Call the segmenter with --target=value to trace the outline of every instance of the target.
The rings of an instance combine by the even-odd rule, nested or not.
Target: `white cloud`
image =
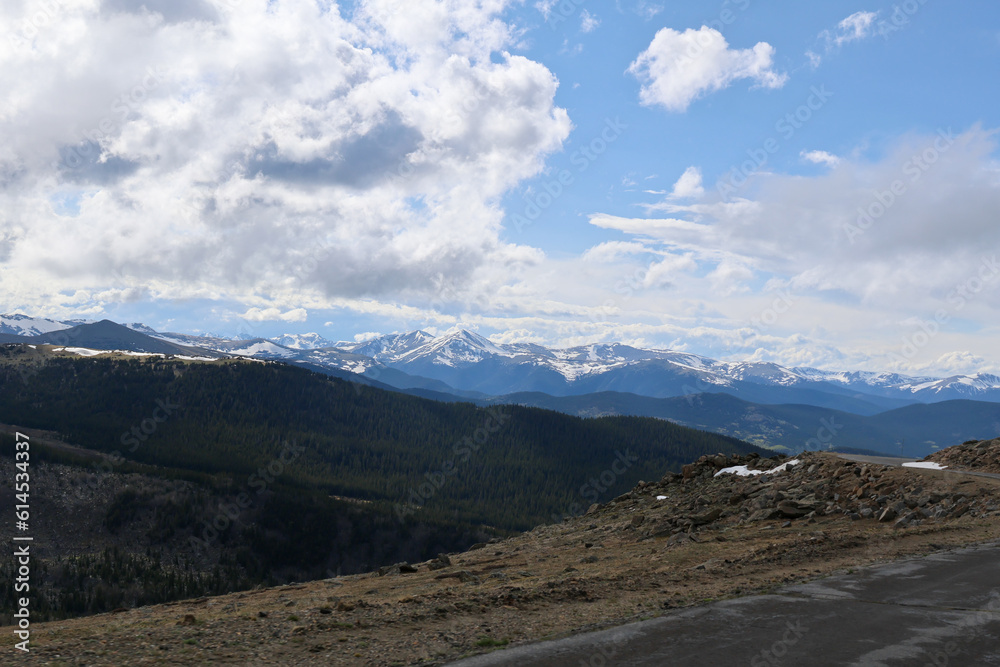
[[[876,21],[878,17],[878,12],[859,11],[840,21],[835,29],[822,31],[819,35],[819,39],[823,42],[827,53],[839,48],[848,43],[865,39],[875,34]],[[811,50],[805,53],[810,62],[811,67],[816,68],[822,63],[822,56]]]
[[[811,177],[764,174],[753,180],[740,199],[727,203],[711,196],[685,206],[668,198],[654,209],[667,213],[666,217],[626,218],[602,214],[591,216],[592,225],[622,232],[642,243],[650,252],[690,258],[698,269],[674,272],[669,300],[659,297],[660,307],[677,315],[692,301],[691,318],[674,322],[706,333],[686,339],[706,350],[796,364],[841,368],[862,367],[933,373],[983,370],[981,360],[994,358],[995,322],[1000,321],[1000,231],[990,213],[1000,209],[1000,175],[994,157],[997,146],[995,133],[976,128],[964,132],[902,138],[885,154],[868,159],[855,153],[840,158],[836,169]],[[771,327],[755,328],[749,324],[766,312],[778,294],[791,294],[794,302]],[[904,341],[912,340],[940,312],[947,319],[927,344],[904,357]],[[654,326],[634,314],[657,302],[639,292],[617,302],[638,325]],[[599,292],[591,299],[600,304]]]
[[[590,33],[597,29],[600,25],[600,20],[595,16],[591,14],[588,10],[584,9],[581,13],[581,31],[584,33]]]
[[[827,31],[823,33],[830,45],[839,47],[847,43],[864,39],[872,35],[878,13],[876,12],[859,11],[842,20],[834,31]]]
[[[610,241],[598,245],[587,250],[582,257],[583,261],[604,262],[612,262],[620,259],[626,256],[645,253],[649,251],[643,243],[634,242]]]
[[[411,0],[369,0],[342,17],[337,5],[309,0],[242,0],[238,12],[203,4],[118,0],[113,3],[70,3],[28,43],[0,42],[0,85],[10,93],[0,109],[0,272],[8,305],[32,312],[99,308],[123,294],[145,293],[145,298],[230,300],[261,309],[324,308],[342,298],[431,299],[438,296],[440,275],[487,292],[508,281],[512,268],[539,261],[540,252],[501,240],[501,195],[543,168],[546,155],[560,149],[572,126],[565,111],[555,106],[556,77],[541,64],[507,52],[516,38],[501,16],[513,0]],[[45,0],[28,0],[0,7],[0,24],[15,25],[44,8]],[[90,302],[65,296],[80,290]]]
[[[702,174],[699,168],[693,166],[688,168],[675,184],[671,196],[673,198],[696,198],[701,197],[704,193],[704,189],[702,183]]]
[[[831,167],[835,167],[839,164],[841,160],[839,157],[824,151],[815,150],[813,151],[802,151],[800,155],[805,160],[814,164],[824,164]]]
[[[548,20],[551,15],[553,8],[558,4],[559,0],[539,0],[533,6],[542,14],[544,19]]]
[[[648,0],[639,0],[634,9],[635,13],[645,20],[649,21],[664,10],[664,6],[658,3],[652,2]]]
[[[941,376],[960,375],[972,375],[982,372],[995,372],[996,367],[991,365],[987,360],[980,355],[967,351],[952,351],[942,355],[931,364],[925,367],[925,372]]]
[[[689,29],[682,33],[669,28],[663,28],[657,33],[649,47],[627,69],[641,81],[640,100],[646,106],[660,105],[671,111],[684,112],[693,101],[707,94],[724,89],[739,79],[750,79],[758,86],[766,88],[781,88],[787,80],[787,75],[776,72],[773,68],[774,47],[762,41],[750,49],[731,49],[720,31],[703,26],[700,30]]]
[[[304,309],[300,308],[282,312],[276,308],[269,308],[265,309],[255,308],[251,308],[241,315],[241,317],[251,322],[277,321],[292,322],[305,322],[308,316],[308,312]]]

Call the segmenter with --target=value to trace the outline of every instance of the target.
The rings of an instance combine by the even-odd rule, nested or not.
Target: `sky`
[[[534,342],[559,348],[604,341],[686,351],[726,360],[751,360],[835,370],[860,369],[936,375],[1000,371],[1000,165],[996,143],[1000,121],[1000,6],[990,0],[825,2],[568,0],[4,0],[0,13],[0,312],[143,323],[162,331],[262,336],[314,332],[335,341],[420,329],[438,335],[464,327],[500,343]]]

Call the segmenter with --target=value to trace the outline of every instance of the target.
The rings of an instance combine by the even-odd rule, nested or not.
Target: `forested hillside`
[[[760,451],[742,441],[684,428],[657,419],[625,417],[583,419],[534,408],[443,403],[354,384],[282,364],[245,361],[200,363],[156,358],[39,356],[25,347],[0,347],[0,423],[51,432],[33,439],[32,510],[44,569],[38,581],[45,616],[58,617],[278,583],[363,571],[403,560],[416,562],[504,534],[582,513],[594,502],[606,502],[643,479],[655,480],[706,453]],[[4,479],[13,478],[13,439],[2,435]],[[13,504],[12,490],[0,485],[0,500]]]
[[[486,409],[467,404],[446,404],[358,385],[280,364],[252,362],[198,363],[156,359],[53,358],[25,381],[18,363],[0,365],[0,422],[57,431],[73,444],[116,455],[130,461],[211,474],[223,473],[254,488],[267,484],[267,467],[281,482],[321,490],[331,495],[392,503],[403,517],[417,513],[491,525],[510,530],[528,529],[578,505],[609,498],[632,487],[637,480],[657,478],[707,452],[745,453],[758,450],[740,441],[647,418],[616,417],[587,420],[538,409],[508,406]],[[5,348],[3,354],[16,355],[17,348]]]

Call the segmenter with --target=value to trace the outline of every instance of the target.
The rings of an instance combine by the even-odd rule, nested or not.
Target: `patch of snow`
[[[667,496],[660,495],[655,498],[658,500],[666,500],[667,498]]]
[[[801,462],[797,459],[792,459],[770,470],[751,470],[745,465],[731,467],[722,469],[715,474],[715,477],[725,474],[733,474],[743,477],[774,474],[783,472],[790,467]]]
[[[65,347],[54,349],[53,352],[66,352],[71,354],[75,354],[79,356],[87,356],[85,357],[95,356],[108,353],[107,351],[95,350],[84,348],[74,348]]]
[[[284,358],[295,357],[295,352],[291,351],[268,341],[266,342],[260,342],[238,349],[231,350],[232,353],[242,356],[251,356],[264,354]]]
[[[937,470],[943,470],[947,468],[947,466],[943,466],[937,462],[925,461],[919,461],[915,462],[902,463],[902,467]]]

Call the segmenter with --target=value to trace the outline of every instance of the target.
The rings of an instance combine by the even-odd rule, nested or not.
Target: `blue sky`
[[[141,321],[164,331],[271,334],[315,332],[334,340],[422,328],[436,334],[467,327],[500,342],[531,341],[556,346],[609,341],[794,365],[939,374],[998,371],[1000,170],[997,153],[1000,6],[983,1],[768,3],[750,0],[724,2],[369,0],[338,5],[327,1],[205,0],[19,0],[0,8],[0,79],[10,94],[0,105],[0,310],[52,317]]]

